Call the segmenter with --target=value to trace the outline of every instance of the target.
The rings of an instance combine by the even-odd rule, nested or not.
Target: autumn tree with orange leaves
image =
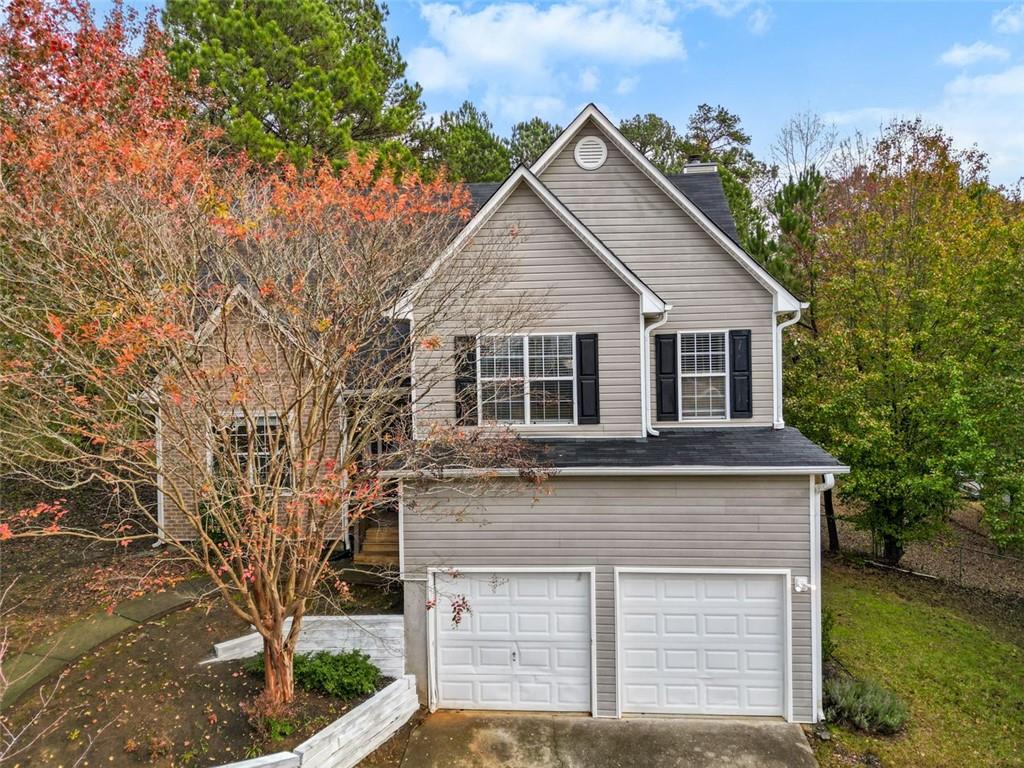
[[[477,436],[441,427],[410,437],[409,354],[415,347],[446,350],[434,329],[457,320],[486,332],[511,332],[529,316],[513,297],[500,311],[481,299],[499,277],[507,242],[478,243],[465,267],[421,277],[468,217],[465,188],[382,172],[375,158],[350,157],[342,171],[317,163],[303,171],[259,168],[242,157],[216,155],[214,140],[189,120],[188,105],[168,72],[159,31],[117,11],[103,24],[94,24],[88,5],[74,0],[13,0],[0,29],[0,323],[0,417],[0,445],[11,471],[52,487],[53,498],[25,510],[4,510],[0,536],[108,536],[123,542],[158,534],[206,574],[234,612],[264,636],[267,705],[287,704],[293,696],[292,658],[308,603],[331,574],[329,559],[342,544],[343,527],[394,502],[390,479],[396,466],[443,481],[446,468],[456,466],[519,466],[529,475],[530,461],[510,435]],[[67,527],[59,499],[68,490],[97,480],[131,501],[144,525],[126,520],[112,535]],[[429,291],[411,326],[394,315],[396,301]],[[145,501],[158,475],[163,499],[161,518]],[[480,317],[465,317],[466,307],[479,307]]]

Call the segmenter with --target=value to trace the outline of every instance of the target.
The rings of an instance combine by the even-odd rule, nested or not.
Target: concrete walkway
[[[191,603],[209,589],[209,583],[204,579],[195,579],[180,585],[174,590],[145,595],[119,604],[111,615],[101,611],[61,630],[5,664],[4,672],[9,684],[0,703],[0,709],[5,709],[17,701],[23,694],[98,646],[125,631]]]
[[[466,712],[438,712],[427,717],[411,736],[400,768],[816,768],[817,763],[800,726],[780,721],[752,719],[658,718],[600,719],[576,716]]]

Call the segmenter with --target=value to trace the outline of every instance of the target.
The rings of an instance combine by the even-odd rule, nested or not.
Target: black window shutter
[[[464,426],[475,426],[478,422],[477,407],[476,336],[457,336],[454,341],[455,363],[455,420],[457,425]]]
[[[751,330],[731,330],[729,336],[730,417],[735,418],[753,418],[752,401]]]
[[[596,332],[576,335],[577,398],[577,419],[579,424],[600,424],[598,362],[598,337]]]
[[[658,420],[678,420],[678,369],[677,338],[676,334],[657,334],[655,338],[656,372],[656,414]]]

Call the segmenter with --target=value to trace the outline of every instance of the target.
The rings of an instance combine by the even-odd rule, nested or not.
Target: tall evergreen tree
[[[685,139],[669,121],[653,113],[642,115],[636,115],[621,122],[619,127],[624,136],[633,143],[642,154],[664,173],[669,174],[679,173],[687,162],[688,148]]]
[[[621,122],[620,130],[654,165],[667,174],[680,173],[690,157],[717,164],[724,191],[736,223],[741,245],[748,248],[752,245],[763,217],[757,207],[753,190],[772,174],[767,165],[757,160],[749,148],[750,136],[742,130],[740,118],[723,107],[701,104],[688,120],[686,132],[682,133],[669,121],[655,114],[637,115]]]
[[[513,126],[508,144],[513,167],[523,164],[532,165],[554,141],[562,131],[562,127],[544,120],[539,117],[535,117],[529,120],[517,123]]]
[[[425,142],[429,149],[430,163],[437,167],[446,166],[451,178],[469,182],[492,182],[505,180],[511,169],[510,151],[506,142],[495,133],[493,125],[485,112],[478,109],[469,101],[465,101],[458,110],[443,112],[436,126],[431,126],[426,132]]]
[[[196,94],[203,116],[224,131],[225,141],[264,162],[281,155],[300,166],[318,154],[342,163],[350,151],[376,150],[400,166],[414,161],[403,139],[423,116],[420,87],[405,80],[405,64],[398,51],[397,40],[388,37],[384,24],[388,10],[374,0],[168,0],[164,18],[172,43],[169,59],[176,76],[187,80],[194,71],[200,87]]]

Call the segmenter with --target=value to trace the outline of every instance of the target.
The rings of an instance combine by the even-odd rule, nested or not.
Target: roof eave
[[[848,474],[851,467],[844,465],[765,466],[664,465],[630,466],[594,466],[549,467],[539,466],[535,470],[555,475],[576,476],[694,476],[739,475],[754,476],[777,475],[800,476],[828,474]],[[442,477],[474,477],[485,475],[504,477],[520,476],[521,471],[513,468],[457,468],[443,471]],[[413,478],[432,479],[418,472],[398,470],[388,474],[397,478]]]

